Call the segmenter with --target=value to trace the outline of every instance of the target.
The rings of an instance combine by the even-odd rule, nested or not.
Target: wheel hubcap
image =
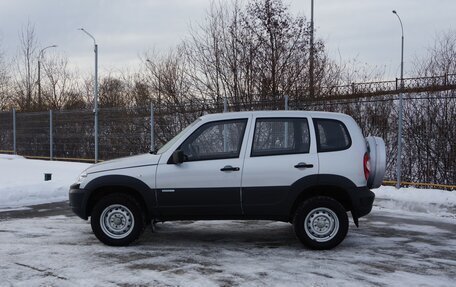
[[[110,237],[114,239],[120,239],[124,238],[129,235],[132,231],[134,226],[134,218],[132,212],[126,207],[122,205],[118,204],[114,204],[107,207],[103,211],[100,218],[100,225],[104,233]]]
[[[331,210],[327,208],[320,207],[312,210],[306,217],[304,223],[304,228],[307,235],[312,239],[319,242],[325,242],[330,240],[334,238],[337,233],[339,229],[339,221],[336,214]]]

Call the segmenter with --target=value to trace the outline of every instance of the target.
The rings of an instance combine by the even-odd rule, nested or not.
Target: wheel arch
[[[300,203],[310,198],[318,196],[326,196],[334,199],[341,203],[346,211],[352,211],[353,207],[352,202],[351,192],[356,186],[353,182],[343,176],[333,175],[315,175],[311,176],[305,177],[295,182],[292,186],[293,193],[292,204],[289,213],[289,220],[292,221],[294,214]]]
[[[150,221],[154,216],[153,208],[156,202],[155,191],[149,188],[145,183],[140,180],[130,176],[118,175],[105,175],[97,178],[88,183],[84,189],[88,190],[85,201],[85,213],[86,217],[89,217],[97,201],[104,196],[115,193],[123,193],[132,196],[141,206],[145,213],[147,221]]]

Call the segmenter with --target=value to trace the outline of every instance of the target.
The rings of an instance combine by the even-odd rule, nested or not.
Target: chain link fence
[[[404,97],[404,115],[402,164],[403,182],[423,182],[453,186],[456,185],[456,146],[454,142],[456,135],[456,90],[449,91],[408,94]],[[93,161],[94,155],[94,116],[91,110],[70,110],[32,113],[0,112],[0,152],[15,153],[30,157],[62,160]],[[216,102],[202,99],[179,105],[163,103],[154,106],[131,108],[107,108],[99,110],[99,159],[105,160],[147,152],[152,148],[159,148],[186,126],[200,116],[209,113],[223,112],[224,107],[223,102]],[[273,101],[253,101],[246,103],[232,103],[228,98],[228,111],[265,110],[312,110],[341,112],[351,115],[361,127],[365,136],[372,135],[383,137],[387,148],[387,166],[386,179],[394,180],[397,155],[397,141],[398,99],[396,95],[352,99],[330,100],[319,99],[302,101],[285,97],[278,97]]]

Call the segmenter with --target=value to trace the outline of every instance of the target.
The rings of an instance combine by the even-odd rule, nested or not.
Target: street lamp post
[[[91,38],[92,38],[94,44],[95,62],[95,66],[94,85],[94,129],[95,151],[95,163],[98,162],[98,46],[96,42],[96,39],[88,32],[83,28],[81,28],[77,29],[80,30],[86,34]]]
[[[154,106],[152,101],[150,104],[150,109],[151,113],[150,118],[151,140],[150,138],[151,144],[151,152],[155,152],[155,141],[154,136],[155,138],[154,125],[155,125],[154,118]],[[158,75],[158,101],[157,99],[158,104],[161,104],[161,78],[160,76],[161,72],[159,72]],[[153,62],[149,59],[146,59],[146,61],[151,66],[151,70],[152,68]]]
[[[312,100],[315,96],[314,81],[314,2],[315,1],[311,0],[311,12],[310,33],[310,43],[309,64],[309,86],[310,96]]]
[[[50,45],[40,50],[38,56],[38,81],[37,79],[38,87],[38,109],[41,109],[42,105],[41,92],[41,60],[43,56],[44,51],[49,48],[54,48],[58,46],[56,45]]]
[[[398,132],[398,149],[397,156],[396,173],[397,177],[396,188],[400,188],[401,182],[401,167],[402,137],[403,115],[403,96],[404,80],[403,76],[404,60],[404,34],[403,25],[400,17],[397,12],[394,10],[391,12],[396,15],[400,23],[401,27],[401,70],[400,79],[399,104],[399,109]]]

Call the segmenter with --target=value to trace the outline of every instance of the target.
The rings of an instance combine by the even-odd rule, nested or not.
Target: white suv
[[[355,223],[358,227],[358,218],[371,212],[374,195],[369,189],[380,186],[384,176],[386,159],[384,142],[381,138],[373,137],[364,138],[358,125],[350,116],[338,113],[293,111],[263,111],[214,114],[200,117],[155,153],[146,154],[108,161],[91,166],[81,174],[76,183],[71,186],[69,194],[70,205],[75,213],[83,219],[91,218],[92,229],[99,240],[108,245],[127,245],[138,238],[147,224],[158,221],[181,220],[252,219],[274,220],[291,222],[298,238],[307,246],[314,249],[327,249],[337,246],[345,237],[348,230],[347,212],[351,211]]]

